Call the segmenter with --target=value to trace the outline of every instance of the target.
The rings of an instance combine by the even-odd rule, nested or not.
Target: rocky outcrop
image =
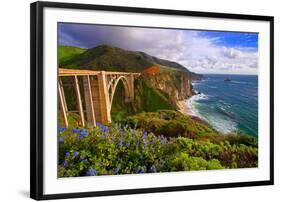
[[[192,80],[189,75],[184,72],[180,72],[179,71],[175,72],[170,72],[158,73],[154,75],[145,75],[145,79],[149,85],[158,90],[165,95],[169,101],[173,106],[177,108],[179,99],[180,100],[184,100],[193,95],[191,80]]]

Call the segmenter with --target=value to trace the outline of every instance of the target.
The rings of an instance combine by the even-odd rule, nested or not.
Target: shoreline
[[[177,105],[179,109],[177,110],[180,112],[185,115],[195,116],[193,115],[195,114],[193,114],[191,109],[188,103],[187,104],[188,100],[189,99],[192,97],[189,98],[184,100],[181,100],[177,101]]]
[[[176,111],[178,111],[185,115],[190,116],[196,117],[202,120],[203,119],[196,114],[195,113],[192,109],[191,102],[190,104],[190,99],[192,99],[192,97],[198,95],[198,91],[197,93],[194,89],[194,87],[191,82],[190,84],[191,86],[191,96],[187,98],[182,100],[178,100],[177,103],[178,110]]]

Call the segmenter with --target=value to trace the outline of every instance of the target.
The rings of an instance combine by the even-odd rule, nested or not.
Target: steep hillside
[[[153,63],[141,57],[134,52],[121,49],[105,45],[102,45],[97,47],[89,49],[79,55],[74,56],[70,60],[62,62],[62,66],[68,68],[77,68],[86,69],[101,70],[113,71],[138,72],[142,72],[144,68],[151,66]]]
[[[198,75],[190,71],[185,67],[178,63],[171,61],[158,58],[147,54],[143,52],[137,52],[135,53],[141,57],[141,58],[150,62],[154,64],[156,64],[160,65],[164,67],[168,67],[168,68],[176,70],[185,72],[188,76],[196,78]]]
[[[61,64],[66,62],[71,58],[82,53],[86,51],[87,50],[82,48],[70,46],[59,46],[58,49],[59,62],[60,66]]]

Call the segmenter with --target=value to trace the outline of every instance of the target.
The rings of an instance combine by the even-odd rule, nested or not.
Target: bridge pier
[[[134,75],[131,74],[130,76],[129,83],[130,81],[129,88],[130,102],[133,102],[134,100]]]
[[[109,94],[107,90],[107,86],[105,72],[103,71],[101,71],[101,73],[97,75],[98,83],[98,90],[100,99],[99,101],[100,105],[101,123],[102,123],[106,124],[111,122],[111,118],[110,111],[111,106],[110,105]]]
[[[83,107],[81,97],[79,85],[77,76],[74,76],[74,85],[76,96],[78,108],[80,116],[80,122],[82,123],[78,123],[83,127],[85,126],[85,121]]]
[[[109,96],[106,87],[105,83],[106,81],[105,74],[101,73],[99,75],[93,76],[89,79],[89,83],[91,90],[91,95],[90,95],[88,90],[84,91],[85,97],[86,109],[88,105],[89,107],[90,105],[90,101],[93,106],[95,123],[96,125],[96,122],[104,124],[107,124],[111,122],[110,110],[109,105]],[[91,110],[89,109],[87,113],[88,115],[88,112],[90,117],[91,115]],[[92,102],[90,99],[91,96],[92,100]]]
[[[93,99],[91,83],[90,77],[88,74],[87,76],[83,76],[83,83],[84,91],[85,105],[86,109],[87,121],[90,127],[91,126],[96,126],[96,122],[94,106]]]
[[[61,80],[59,80],[58,85],[58,90],[59,104],[59,108],[61,112],[64,123],[64,126],[67,127],[68,127],[68,121],[67,116],[66,105],[67,107],[65,99],[64,94],[63,88]]]

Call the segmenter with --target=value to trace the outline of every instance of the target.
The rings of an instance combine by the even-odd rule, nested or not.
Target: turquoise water
[[[188,100],[188,104],[193,114],[207,121],[216,129],[221,132],[226,133],[232,132],[234,131],[253,136],[258,137],[258,76],[246,75],[204,75],[203,81],[193,81],[194,90],[201,93],[194,96]],[[232,81],[223,81],[228,77]]]

